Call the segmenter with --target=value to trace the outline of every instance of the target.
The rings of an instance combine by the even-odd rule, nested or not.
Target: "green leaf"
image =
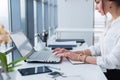
[[[0,58],[2,65],[3,68],[7,70],[8,66],[7,65],[7,59],[5,54],[1,52],[0,53]]]
[[[8,67],[8,72],[10,72],[14,71],[14,68],[22,65],[23,64],[19,64],[17,65]]]
[[[7,64],[7,58],[6,55],[4,53],[0,52],[0,60],[1,60],[2,68],[0,71],[8,71],[8,72],[14,71],[13,69],[16,67],[20,66],[20,65],[15,65],[16,64],[19,62],[27,59],[27,57],[22,57],[16,60],[11,62],[11,63]],[[14,65],[14,66],[13,66]]]
[[[0,72],[3,72],[3,70],[4,69],[0,68]]]
[[[8,69],[12,69],[16,67],[21,66],[23,64],[19,64],[17,65],[8,67]]]
[[[15,70],[11,69],[8,69],[8,72],[13,72]]]
[[[19,62],[27,59],[27,57],[22,57],[14,61],[12,61],[12,62],[8,64],[8,66],[17,64]]]

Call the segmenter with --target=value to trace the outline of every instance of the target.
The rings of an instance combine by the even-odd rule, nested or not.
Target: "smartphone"
[[[42,66],[40,67],[32,67],[28,68],[18,69],[18,70],[22,76],[30,75],[34,74],[38,74],[43,73],[51,72],[53,71],[46,66]]]

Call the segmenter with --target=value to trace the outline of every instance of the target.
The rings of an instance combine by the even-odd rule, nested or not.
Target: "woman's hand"
[[[62,54],[59,55],[70,59],[76,61],[80,61],[84,62],[86,55],[84,55],[80,53],[79,54],[75,52],[73,52],[69,51],[71,52],[66,52]]]
[[[61,56],[65,56],[65,57],[75,61],[80,61],[80,56],[81,56],[83,55],[70,51],[72,52],[66,52],[62,54],[65,54]]]
[[[53,51],[53,53],[58,54],[66,52],[69,52],[69,50],[62,48],[55,48]]]
[[[74,52],[67,50],[63,48],[56,48],[56,50],[55,48],[53,52],[57,55],[61,57],[65,57],[75,61],[81,61],[81,56],[84,54],[80,53]]]

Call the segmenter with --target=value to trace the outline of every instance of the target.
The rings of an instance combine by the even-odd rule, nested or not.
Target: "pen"
[[[52,68],[57,70],[61,70],[62,69],[50,66],[48,66],[46,67]]]

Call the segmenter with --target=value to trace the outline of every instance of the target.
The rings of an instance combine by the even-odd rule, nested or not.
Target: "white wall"
[[[59,27],[67,28],[71,27],[72,28],[91,28],[91,25],[93,25],[93,0],[87,0],[89,1],[85,0],[58,0],[58,23]]]
[[[58,0],[58,29],[57,29],[59,38],[77,38],[79,39],[84,38],[89,45],[91,45],[93,42],[93,28],[94,12],[93,6],[94,4],[94,0]],[[86,35],[83,35],[84,34]]]

